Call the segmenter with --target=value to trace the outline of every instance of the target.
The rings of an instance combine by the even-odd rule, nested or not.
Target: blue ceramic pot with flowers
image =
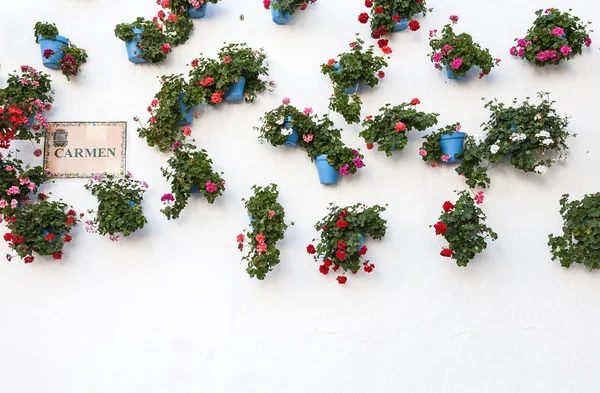
[[[140,35],[143,31],[143,29],[133,28],[132,31],[137,37],[133,40],[125,42],[127,52],[129,61],[138,64],[144,63],[147,61],[143,57],[143,52],[138,46],[139,41],[140,39]]]
[[[48,39],[38,35],[38,40],[42,57],[42,62],[45,67],[56,70],[60,68],[59,63],[64,55],[62,48],[70,43],[68,38],[56,34],[55,39]]]
[[[203,18],[206,14],[206,11],[208,3],[206,1],[203,5],[197,8],[190,6],[188,9],[188,14],[190,18],[195,19]]]
[[[358,247],[357,246],[357,251],[359,251],[364,245],[365,238],[363,233],[361,231],[360,236],[360,243]]]
[[[234,103],[242,101],[244,96],[244,92],[246,80],[243,76],[238,79],[238,81],[233,84],[230,89],[225,92],[225,97],[226,101]]]
[[[345,87],[344,93],[349,95],[357,93],[359,82],[358,80],[354,80],[354,85],[350,87],[346,88]],[[342,68],[338,61],[333,66],[333,67],[339,74],[342,70]]]
[[[286,11],[276,10],[273,7],[273,5],[278,2],[276,0],[272,0],[270,4],[270,8],[273,22],[279,25],[284,25],[288,23],[290,19],[290,13]]]
[[[326,153],[315,157],[315,160],[319,177],[320,183],[327,185],[336,184],[338,177],[338,173],[334,167],[328,162]]]
[[[400,22],[395,23],[393,30],[396,31],[402,31],[407,29],[408,27],[408,22],[409,22],[407,18],[402,18],[400,21]],[[392,16],[398,15],[394,9],[392,12]]]
[[[299,136],[297,132],[293,129],[291,125],[292,117],[290,116],[289,115],[283,125],[283,127],[287,129],[291,129],[291,134],[287,136],[285,143],[286,146],[294,147],[297,146],[299,140]]]
[[[185,126],[191,124],[192,120],[193,112],[192,114],[193,108],[191,107],[188,108],[186,103],[185,103],[183,99],[184,95],[185,94],[181,93],[178,100],[180,108],[180,111],[184,118],[179,121],[179,126]]]
[[[460,161],[455,156],[463,152],[464,141],[466,136],[465,132],[453,132],[450,134],[445,134],[441,135],[440,143],[440,147],[443,153],[448,155],[451,157],[445,162],[452,163]]]
[[[454,74],[452,68],[450,67],[446,64],[446,68],[445,66],[447,76],[449,79],[456,80],[461,80],[465,79],[465,75],[457,76]]]

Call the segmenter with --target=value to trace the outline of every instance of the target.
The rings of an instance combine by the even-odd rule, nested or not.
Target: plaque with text
[[[116,176],[124,176],[126,160],[126,136],[127,122],[50,122],[45,142],[44,161],[44,168],[51,170],[53,178],[88,178],[100,173],[112,174]]]

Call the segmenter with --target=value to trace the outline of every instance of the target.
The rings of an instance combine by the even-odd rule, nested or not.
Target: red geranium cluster
[[[26,125],[28,121],[21,108],[13,105],[8,105],[6,106],[0,106],[0,148],[7,148],[10,146],[10,142],[15,139],[14,131],[21,126]]]

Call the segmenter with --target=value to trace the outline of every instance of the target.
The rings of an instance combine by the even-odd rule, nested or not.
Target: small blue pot
[[[189,17],[193,19],[197,19],[205,17],[208,3],[205,3],[205,4],[198,8],[189,7],[188,10]]]
[[[191,107],[186,109],[187,105],[186,104],[183,100],[184,95],[182,92],[179,96],[179,99],[180,111],[184,118],[179,121],[179,126],[185,126],[191,124],[193,115],[193,108]]]
[[[358,89],[359,82],[358,80],[354,80],[354,85],[351,87],[345,89],[344,92],[345,94],[349,94],[350,95],[356,93]],[[333,66],[337,73],[340,73],[342,69],[338,61]]]
[[[138,44],[140,39],[140,35],[143,31],[143,29],[133,28],[132,30],[136,35],[136,39],[129,41],[125,42],[127,52],[129,61],[138,64],[144,63],[147,61],[143,57],[143,52],[139,47],[138,49]]]
[[[200,191],[197,185],[193,185],[190,190],[190,193],[195,194],[201,193],[200,192]]]
[[[135,206],[135,202],[134,201],[130,201],[129,204],[130,208],[131,207]]]
[[[27,127],[27,128],[31,128],[33,125],[35,121],[35,115],[33,116],[28,118],[29,123]]]
[[[364,234],[362,233],[360,233],[360,244],[357,248],[357,252],[358,251],[364,246],[365,237],[364,239]]]
[[[465,75],[459,76],[455,76],[450,66],[448,65],[446,65],[446,73],[448,78],[454,80],[461,80],[465,79]]]
[[[242,76],[239,80],[232,85],[230,89],[225,92],[225,97],[226,101],[234,103],[242,101],[244,96],[244,92],[246,80],[246,78]]]
[[[45,67],[56,70],[60,68],[59,62],[65,54],[61,49],[69,43],[68,38],[58,35],[57,34],[54,40],[43,38],[42,36],[38,36],[38,41],[40,46],[40,50],[42,57],[42,62]],[[44,56],[44,51],[48,49],[54,51],[54,55],[50,56],[47,60]]]
[[[396,31],[402,31],[407,29],[408,27],[408,22],[409,22],[407,18],[403,18],[400,22],[395,23],[393,30]],[[397,15],[396,11],[393,10],[392,12],[392,16]]]
[[[450,163],[458,162],[459,160],[454,156],[463,152],[464,139],[467,135],[463,132],[454,132],[451,134],[442,134],[440,142],[440,146],[443,153],[450,155],[450,157],[447,162]]]
[[[286,11],[282,12],[278,9],[277,11],[273,9],[273,4],[277,2],[275,0],[271,2],[270,8],[273,22],[279,25],[284,25],[288,23],[290,19],[290,13]]]
[[[248,211],[248,216],[252,229],[254,230],[255,228],[253,224],[255,221],[255,219],[251,216],[249,212]]]
[[[315,160],[319,177],[320,183],[327,185],[336,184],[338,177],[338,173],[335,169],[327,160],[327,155],[323,154],[316,157]]]
[[[515,123],[511,123],[509,128],[511,128],[509,129],[513,132],[511,133],[516,133],[517,131],[517,125]]]
[[[293,129],[291,134],[287,136],[285,143],[286,146],[294,147],[298,145],[299,140],[299,136],[297,132]],[[287,129],[291,129],[291,123],[292,117],[288,116],[287,120],[284,122],[283,127]]]

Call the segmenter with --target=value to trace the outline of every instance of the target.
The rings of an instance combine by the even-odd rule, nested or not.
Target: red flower
[[[176,22],[178,21],[178,17],[174,14],[170,14],[167,19],[172,22]]]
[[[14,217],[6,217],[5,220],[7,223],[10,222],[14,223],[16,222],[16,218]]]
[[[374,14],[376,14],[384,12],[384,8],[380,6],[381,7],[376,7],[374,10]]]
[[[390,54],[392,53],[392,49],[387,46],[385,47],[383,47],[382,50],[384,54]]]
[[[48,234],[44,237],[45,240],[50,241],[54,241],[55,239],[55,235],[54,235],[50,233]]]
[[[270,7],[270,0],[263,0],[263,5],[265,9],[269,9]]]
[[[73,225],[76,221],[77,220],[73,217],[68,217],[67,221],[67,225]]]
[[[335,272],[339,269],[339,265],[333,265],[335,266],[331,269]]]
[[[315,254],[316,252],[316,251],[315,247],[311,244],[306,247],[307,253],[311,254]]]
[[[443,205],[442,207],[443,207],[444,212],[448,213],[452,211],[454,209],[454,205],[449,201],[445,201]]]
[[[364,264],[364,268],[365,272],[370,273],[374,270],[375,266],[374,264],[368,264],[368,262],[365,262]]]
[[[369,150],[373,149],[374,145],[372,143],[368,143],[367,145],[366,143],[366,148]]]
[[[222,94],[223,96],[224,92],[216,92],[211,95],[211,101],[215,104],[217,104],[221,102],[222,100]]]
[[[166,16],[165,12],[161,10],[160,10],[157,15],[160,19],[162,22]]]
[[[66,234],[63,238],[64,242],[68,243],[69,242],[73,239],[72,238],[70,235]]]
[[[448,228],[447,227],[443,222],[439,221],[434,226],[436,233],[436,235],[442,235],[446,232]]]
[[[168,53],[170,51],[171,47],[169,43],[166,43],[161,46],[161,50],[165,53]]]
[[[348,222],[344,221],[342,220],[344,219],[339,219],[341,220],[338,220],[336,224],[338,227],[343,229],[347,227],[348,226]]]
[[[454,253],[451,249],[447,248],[443,248],[441,252],[440,253],[441,256],[446,257],[452,257],[452,256]]]
[[[56,260],[61,260],[62,258],[63,252],[61,251],[59,251],[53,254],[53,259]]]
[[[339,276],[336,278],[339,284],[345,284],[347,281],[347,277],[343,276]]]
[[[334,59],[329,59],[327,65],[329,66],[333,66],[336,62],[336,60]]]
[[[206,87],[212,85],[215,79],[209,76],[201,80],[200,81],[199,83],[204,87]]]
[[[12,233],[8,233],[4,234],[4,240],[7,242],[9,242],[13,241],[13,237]]]
[[[328,267],[324,265],[320,265],[319,268],[320,273],[324,274],[322,275],[327,275],[329,271],[329,267]]]
[[[371,8],[373,6],[373,2],[370,0],[365,0],[365,6],[369,8]]]
[[[367,249],[366,245],[363,245],[357,253],[358,255],[362,255],[361,256],[366,254],[367,253]]]
[[[70,216],[75,216],[78,214],[72,209],[70,209],[67,214]]]
[[[324,231],[327,231],[328,229],[328,227],[327,226],[323,226],[321,229]]]
[[[324,266],[329,267],[332,265],[332,261],[329,259],[325,259],[323,262]]]
[[[224,64],[229,64],[231,61],[231,57],[229,56],[224,56],[223,60]]]
[[[301,10],[305,10],[307,6],[307,2],[303,2],[300,8]]]
[[[24,258],[24,263],[32,263],[34,261],[34,257],[32,256],[28,256]]]
[[[366,13],[361,13],[358,18],[359,22],[363,24],[366,24],[369,18],[369,15]]]
[[[350,48],[355,48],[356,46],[356,42],[352,42],[349,44]]]
[[[151,124],[155,124],[156,123],[156,119],[153,115],[150,119]]]
[[[24,236],[18,235],[14,235],[13,238],[14,243],[16,244],[20,244],[24,242]]]
[[[393,15],[392,18],[395,23],[399,23],[401,21],[401,17],[398,15]]]
[[[347,216],[348,212],[345,208],[344,210],[343,210],[339,213],[339,217],[340,219],[344,219]]]
[[[197,59],[192,60],[191,62],[191,66],[194,68],[198,66],[199,64],[199,59],[195,58]]]
[[[380,78],[384,78],[385,77],[385,73],[383,71],[379,71],[378,73],[378,77]]]
[[[347,245],[348,244],[341,240],[339,240],[337,246],[339,250],[344,251],[346,249]]]
[[[341,260],[345,259],[346,255],[345,252],[338,250],[336,250],[336,257]]]
[[[54,55],[56,53],[51,49],[45,49],[43,53],[43,57],[46,59],[48,59]]]
[[[419,22],[415,20],[411,20],[408,25],[411,31],[415,31],[419,30],[420,26]]]
[[[386,47],[388,44],[389,40],[385,39],[379,39],[378,42],[378,46],[381,48]]]
[[[35,149],[33,153],[35,155],[33,156],[40,157],[42,154],[42,150],[40,149]]]
[[[413,98],[411,101],[411,105],[415,106],[416,105],[420,104],[420,100],[417,98]]]

